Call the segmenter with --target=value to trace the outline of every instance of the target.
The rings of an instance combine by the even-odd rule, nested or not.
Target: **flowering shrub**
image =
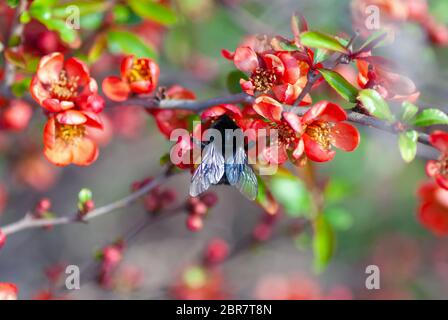
[[[9,201],[8,191],[21,200],[25,187],[39,193],[22,219],[0,226],[0,249],[7,250],[11,235],[23,230],[38,227],[48,231],[59,225],[84,222],[129,206],[140,199],[147,214],[144,223],[124,234],[123,238],[98,250],[97,281],[104,290],[132,292],[142,286],[144,274],[137,266],[122,264],[132,241],[146,226],[181,212],[188,231],[211,230],[214,212],[242,205],[226,201],[225,184],[234,188],[260,213],[243,242],[243,249],[260,248],[279,232],[293,240],[296,247],[313,251],[313,267],[316,272],[324,271],[333,257],[337,235],[355,225],[362,226],[360,215],[347,213],[344,203],[370,192],[366,184],[349,188],[341,180],[392,186],[397,189],[397,199],[416,194],[404,187],[408,182],[396,185],[394,176],[386,178],[363,167],[377,165],[388,171],[393,150],[386,142],[379,153],[372,132],[387,132],[387,140],[396,139],[397,149],[409,178],[427,175],[430,179],[412,187],[418,190],[414,200],[419,202],[414,216],[408,214],[406,221],[419,221],[418,226],[439,237],[448,235],[448,116],[443,108],[426,107],[431,88],[405,72],[395,56],[394,37],[400,45],[406,25],[413,24],[426,48],[448,47],[448,28],[434,16],[426,0],[350,0],[353,32],[330,34],[314,30],[315,18],[308,22],[300,12],[292,14],[289,33],[275,34],[268,22],[242,23],[247,32],[241,43],[232,35],[225,41],[205,39],[187,33],[198,29],[209,37],[215,31],[198,28],[214,10],[246,10],[235,1],[197,1],[194,6],[182,1],[76,1],[18,0],[0,4],[2,30],[7,30],[7,38],[1,35],[0,148],[3,155],[0,169],[5,181],[0,186],[0,214]],[[220,267],[241,250],[240,246],[215,237],[205,248],[201,258],[183,267],[175,281],[169,285],[169,295],[180,299],[222,299],[234,296]],[[260,299],[300,299],[353,298],[352,290],[343,285],[325,289],[318,282],[304,276],[273,277],[261,280],[249,290]],[[146,178],[138,176],[128,196],[104,205],[106,196],[115,195],[115,184],[132,182],[125,176],[139,158],[150,160],[164,168],[161,174]],[[51,189],[61,179],[70,179],[79,191],[77,200]],[[0,282],[0,299],[17,299],[18,289],[14,284]],[[81,28],[71,26],[65,9],[70,3],[81,11]],[[161,186],[169,177],[182,173],[190,179],[169,187]],[[87,174],[99,192],[80,186],[77,177]],[[60,298],[56,291],[43,289],[36,295],[36,299]],[[60,215],[58,201],[72,206],[73,215]],[[379,190],[375,190],[379,204],[393,201]],[[97,184],[104,180],[110,189],[102,194]],[[234,225],[244,226],[247,218],[237,216]],[[111,162],[120,152],[125,153],[119,162]],[[417,53],[419,65],[429,60]],[[232,27],[241,16],[232,14]],[[249,34],[258,27],[264,34]],[[436,60],[439,51],[427,54]],[[213,59],[205,53],[213,47]],[[419,158],[427,159],[425,170]],[[50,279],[52,289],[60,284]],[[382,13],[376,22],[375,9]],[[368,216],[369,225],[378,219]],[[224,93],[223,82],[227,84],[228,92]]]

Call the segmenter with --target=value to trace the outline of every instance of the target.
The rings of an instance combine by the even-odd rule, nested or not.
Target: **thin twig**
[[[25,217],[18,221],[0,228],[0,229],[5,235],[9,235],[27,229],[49,226],[53,226],[60,225],[83,222],[89,221],[98,217],[109,213],[121,208],[127,207],[135,202],[144,195],[165,181],[172,173],[172,167],[169,167],[165,172],[152,180],[152,181],[136,191],[125,197],[109,204],[97,208],[91,211],[81,219],[80,218],[78,212],[74,214],[67,216],[56,218],[34,219],[31,214],[26,214]]]

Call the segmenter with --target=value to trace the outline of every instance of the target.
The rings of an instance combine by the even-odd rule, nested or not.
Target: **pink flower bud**
[[[202,218],[198,215],[190,215],[187,219],[186,223],[187,227],[190,231],[196,232],[201,230],[203,227],[203,222]]]

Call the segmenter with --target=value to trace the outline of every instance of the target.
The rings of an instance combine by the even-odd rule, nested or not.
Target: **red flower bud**
[[[216,264],[220,263],[226,259],[229,253],[229,247],[227,243],[223,240],[221,239],[215,239],[211,241],[207,247],[205,254],[205,261],[208,263],[212,264]]]
[[[7,238],[3,231],[0,228],[0,248],[2,248],[3,247],[5,243]]]
[[[51,200],[47,198],[42,198],[37,204],[35,208],[36,213],[42,213],[47,212],[51,209],[52,203],[51,205]]]
[[[202,216],[206,214],[208,209],[208,207],[201,201],[194,205],[192,212],[193,215],[198,215]]]
[[[201,201],[209,208],[215,206],[218,201],[218,198],[216,194],[212,192],[207,192],[209,193],[204,193],[200,198]]]
[[[186,223],[187,227],[190,231],[196,232],[201,230],[203,227],[203,222],[202,218],[198,215],[190,215],[187,219]]]
[[[272,229],[270,225],[264,223],[260,223],[262,224],[257,225],[253,231],[253,238],[258,241],[265,241],[269,239],[272,233]]]
[[[0,122],[1,120],[1,126],[9,130],[14,131],[20,131],[26,128],[32,116],[32,109],[29,104],[23,101],[19,100],[12,100],[9,105],[4,108],[2,112]]]

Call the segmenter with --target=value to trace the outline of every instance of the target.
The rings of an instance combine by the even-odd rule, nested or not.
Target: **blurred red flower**
[[[448,235],[448,190],[441,188],[434,182],[427,182],[422,184],[418,190],[418,195],[420,199],[420,203],[418,213],[418,219],[424,226],[435,234],[435,235],[442,236]]]
[[[102,85],[103,90],[106,96],[112,100],[117,101],[125,101],[131,93],[140,94],[149,94],[157,87],[159,74],[159,67],[154,61],[148,58],[136,58],[132,55],[123,58],[121,65],[121,77],[114,76],[110,76],[104,79]]]
[[[16,285],[11,283],[0,283],[0,300],[16,300],[18,296],[18,289]]]
[[[432,133],[429,138],[430,143],[436,148],[440,151],[440,156],[438,160],[428,160],[426,167],[426,172],[428,176],[434,178],[437,183],[440,187],[448,190],[448,133],[438,130]]]

